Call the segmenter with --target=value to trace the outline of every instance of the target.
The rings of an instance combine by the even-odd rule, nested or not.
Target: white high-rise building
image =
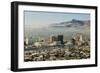
[[[28,45],[29,43],[29,39],[27,38],[25,38],[25,44]]]

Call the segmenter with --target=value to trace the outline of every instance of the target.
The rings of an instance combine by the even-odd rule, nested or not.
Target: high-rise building
[[[82,34],[79,34],[79,32],[76,36],[76,41],[81,41],[79,42],[83,41]]]
[[[25,38],[24,43],[24,45],[28,45],[29,43],[29,42],[28,38]]]
[[[57,41],[57,37],[55,36],[50,36],[49,41],[52,42]]]
[[[58,40],[56,40],[61,42],[62,45],[63,43],[63,35],[58,35]]]
[[[73,37],[73,43],[77,45],[81,45],[83,41],[82,34],[78,33],[79,34],[75,34],[77,35]]]

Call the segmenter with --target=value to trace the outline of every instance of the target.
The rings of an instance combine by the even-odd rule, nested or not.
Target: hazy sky
[[[72,13],[65,13],[57,12],[59,13],[55,12],[43,12],[29,11],[24,11],[24,17],[25,21],[24,19],[25,27],[26,25],[29,26],[35,26],[32,28],[37,28],[47,26],[50,24],[55,23],[63,22],[67,21],[71,21],[72,19],[83,20],[90,20],[90,15],[88,14]]]

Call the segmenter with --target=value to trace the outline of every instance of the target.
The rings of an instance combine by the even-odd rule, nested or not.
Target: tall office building
[[[62,45],[63,43],[63,35],[58,35],[58,40],[56,40],[61,42]]]
[[[49,41],[52,42],[57,41],[57,37],[55,36],[50,36]]]
[[[78,33],[79,34],[75,34],[77,35],[73,37],[73,41],[74,43],[72,44],[81,45],[82,44],[84,40],[83,39],[82,34]]]
[[[76,38],[76,41],[81,41],[79,42],[83,41],[82,34],[80,34],[78,33],[75,38]]]
[[[29,42],[28,38],[25,38],[24,43],[24,45],[28,45],[29,43]]]

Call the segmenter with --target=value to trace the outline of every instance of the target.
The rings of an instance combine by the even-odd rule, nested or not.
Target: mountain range
[[[73,19],[70,21],[68,21],[56,23],[49,25],[52,27],[83,27],[84,26],[89,27],[90,25],[90,20],[79,20]]]

